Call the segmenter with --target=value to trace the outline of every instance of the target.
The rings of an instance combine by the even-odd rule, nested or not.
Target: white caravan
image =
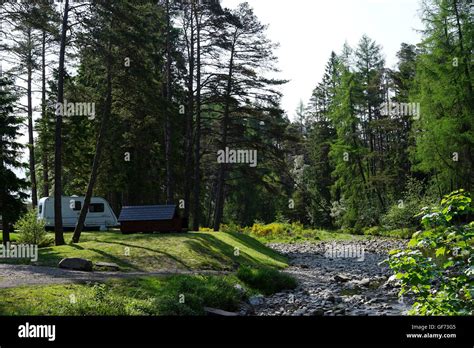
[[[99,197],[92,197],[88,212],[86,218],[84,227],[88,229],[98,229],[104,231],[111,227],[115,227],[119,225],[116,217],[108,202],[104,199]],[[72,197],[62,196],[62,212],[63,228],[68,229],[75,228],[85,199],[85,197],[71,196]],[[54,229],[55,224],[54,203],[54,198],[50,197],[40,198],[38,206],[38,219],[43,219],[46,224],[46,230]]]

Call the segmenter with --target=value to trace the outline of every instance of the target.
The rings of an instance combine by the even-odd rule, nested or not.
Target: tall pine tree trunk
[[[59,111],[57,106],[56,115],[55,136],[55,140],[54,181],[54,201],[55,223],[55,245],[65,245],[63,232],[62,211],[62,119],[62,115]],[[64,100],[64,75],[65,71],[64,67],[65,63],[65,56],[67,36],[69,7],[69,0],[66,0],[64,8],[61,35],[59,60],[58,77],[58,105],[63,106]]]
[[[185,159],[185,204],[184,217],[186,221],[189,221],[190,209],[190,198],[192,175],[191,176],[192,167],[191,163],[192,159],[192,144],[193,146],[192,138],[193,134],[192,133],[194,109],[194,71],[195,67],[194,60],[195,59],[194,54],[195,47],[194,46],[194,22],[193,11],[191,7],[191,13],[190,17],[191,23],[190,29],[189,58],[188,95],[188,106],[186,120]]]
[[[166,186],[167,190],[166,195],[167,204],[172,204],[174,201],[174,184],[171,159],[172,157],[172,145],[171,122],[170,114],[172,111],[172,78],[171,39],[171,33],[170,4],[169,0],[166,0],[166,18],[167,22],[166,27],[167,32],[166,35],[166,90],[165,92],[168,103],[165,118],[165,155],[166,177]]]
[[[6,195],[7,195],[6,189],[6,185],[5,180],[0,180],[0,211],[2,214],[2,235],[3,245],[10,241],[10,237],[8,225],[9,223],[8,214],[5,210]],[[3,156],[4,146],[2,142],[2,138],[0,136],[0,175],[4,175],[5,168],[4,167]],[[1,77],[1,71],[0,74]]]
[[[232,81],[234,66],[234,53],[237,34],[237,30],[236,29],[232,45],[229,66],[229,70],[227,78],[227,83],[225,99],[225,103],[221,133],[222,131],[221,145],[223,151],[227,146],[227,133],[230,114],[230,106],[232,87]],[[214,222],[213,231],[219,231],[223,216],[225,196],[224,192],[225,188],[226,163],[221,163],[219,169],[217,180],[216,207],[215,208]]]
[[[93,193],[93,191],[97,177],[104,140],[111,112],[112,98],[111,55],[110,49],[107,53],[107,85],[104,112],[101,122],[98,138],[96,144],[95,153],[90,177],[85,198],[74,233],[72,241],[74,243],[78,243],[82,232]]]
[[[37,196],[37,188],[35,156],[34,145],[33,122],[33,116],[32,93],[32,61],[33,59],[32,54],[31,29],[28,32],[28,40],[29,46],[27,66],[27,102],[28,124],[28,138],[29,160],[29,166],[31,186],[31,193],[32,205],[34,209],[38,203]]]
[[[198,16],[198,11],[195,11],[197,36],[196,39],[197,43],[196,60],[196,78],[197,82],[196,90],[197,88],[196,97],[196,111],[195,134],[195,151],[194,156],[195,160],[194,165],[194,194],[193,217],[193,230],[198,232],[200,224],[200,186],[201,182],[200,163],[200,156],[201,150],[200,146],[201,136],[201,47],[200,26],[200,22]]]
[[[42,103],[42,118],[44,127],[47,127],[47,123],[46,102],[46,32],[47,31],[43,30],[42,37]],[[49,170],[48,155],[49,155],[47,147],[48,147],[47,141],[43,140],[42,152],[41,157],[42,157],[43,177],[43,191],[42,193],[44,197],[49,197]]]

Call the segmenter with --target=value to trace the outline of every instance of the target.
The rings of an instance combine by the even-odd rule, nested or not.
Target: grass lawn
[[[113,279],[101,284],[76,284],[21,287],[6,289],[0,289],[0,315],[65,315],[72,316],[99,315],[201,315],[205,314],[204,307],[211,307],[231,311],[238,311],[240,302],[252,295],[258,293],[263,289],[268,294],[296,287],[294,279],[274,269],[259,270],[253,270],[253,276],[241,277],[233,275],[225,276],[185,276],[159,277],[143,277],[131,279]],[[236,283],[240,285],[245,289],[245,294],[235,288]]]
[[[215,307],[230,311],[238,309],[238,305],[244,296],[232,286],[239,282],[235,276],[218,277],[188,276],[176,276],[164,278],[148,277],[130,279],[114,279],[102,284],[87,285],[81,284],[54,285],[0,289],[0,315],[148,315],[198,315],[203,314],[203,306]]]
[[[260,266],[279,268],[284,268],[288,265],[286,258],[266,247],[252,237],[236,233],[206,232],[201,232],[177,234],[140,234],[124,235],[118,232],[83,232],[80,243],[39,249],[38,265],[55,267],[61,259],[68,257],[80,257],[96,262],[112,262],[117,264],[125,271],[156,271],[165,269],[170,270],[235,270],[239,265]],[[12,260],[0,259],[4,263],[29,263],[29,260]],[[65,237],[68,242],[72,237],[72,233],[66,233]]]
[[[10,241],[12,242],[16,242],[18,238],[18,233],[10,233]],[[0,229],[0,243],[3,243],[3,239],[2,232]]]

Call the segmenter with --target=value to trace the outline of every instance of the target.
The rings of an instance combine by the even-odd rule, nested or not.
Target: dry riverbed
[[[291,266],[285,271],[298,279],[299,285],[295,290],[279,293],[266,297],[255,297],[251,299],[252,305],[243,309],[240,314],[264,316],[331,316],[404,315],[409,307],[409,299],[400,300],[397,295],[399,290],[396,281],[389,278],[393,274],[386,264],[380,264],[388,255],[388,250],[404,248],[406,241],[378,238],[374,238],[369,240],[328,242],[313,244],[308,243],[298,244],[270,244],[269,247],[289,257]]]

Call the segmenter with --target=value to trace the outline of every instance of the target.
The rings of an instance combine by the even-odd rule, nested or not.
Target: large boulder
[[[59,268],[74,270],[90,272],[93,270],[93,263],[90,261],[85,259],[79,258],[63,258],[59,263]]]

